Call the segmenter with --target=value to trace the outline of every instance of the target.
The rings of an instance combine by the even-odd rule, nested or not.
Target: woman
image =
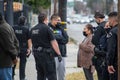
[[[84,29],[83,32],[83,36],[84,34],[85,38],[79,46],[78,57],[78,67],[83,67],[84,75],[85,73],[86,80],[93,80],[93,78],[94,66],[92,64],[92,58],[94,54],[94,46],[91,41],[92,39],[93,28],[91,24],[87,24]]]

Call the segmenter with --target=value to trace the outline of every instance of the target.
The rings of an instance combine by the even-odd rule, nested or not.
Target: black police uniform
[[[111,66],[112,64],[115,69],[115,73],[114,74],[110,74],[110,80],[119,80],[117,79],[118,73],[118,68],[117,70],[118,63],[117,62],[118,56],[117,58],[118,54],[117,41],[118,38],[117,37],[118,28],[117,25],[111,29],[109,33],[108,44],[109,42],[108,47],[108,57],[107,55],[108,65]]]
[[[33,45],[33,52],[35,59],[36,64],[37,76],[37,80],[46,80],[46,78],[49,80],[57,80],[55,67],[55,63],[53,54],[52,50],[51,41],[55,39],[52,32],[49,27],[45,24],[44,23],[40,23],[38,24],[33,28],[31,30],[31,37]]]
[[[66,57],[67,56],[66,51],[66,45],[68,41],[68,36],[66,31],[65,30],[60,24],[56,25],[56,27],[54,27],[50,22],[49,24],[50,28],[52,31],[54,35],[56,40],[57,40],[59,47],[62,57]],[[57,57],[58,56],[55,52],[55,57]]]
[[[17,25],[13,27],[15,33],[17,38],[19,41],[20,51],[19,55],[20,59],[20,71],[19,76],[20,74],[20,80],[24,80],[25,78],[25,72],[26,62],[27,60],[26,59],[27,55],[26,57],[28,46],[28,41],[30,38],[30,34],[29,29],[25,26],[21,25]]]
[[[92,40],[92,43],[95,45],[95,50],[94,48],[95,52],[95,56],[93,58],[93,66],[94,64],[97,71],[98,79],[99,80],[109,80],[108,77],[109,79],[108,75],[108,71],[106,71],[107,69],[107,67],[105,63],[106,56],[104,56],[99,53],[98,54],[98,50],[96,50],[97,47],[99,49],[100,44],[100,40],[102,36],[106,34],[105,31],[104,27],[106,23],[104,20],[103,22],[98,25],[95,30],[94,33]],[[105,76],[104,77],[104,75],[105,75]]]

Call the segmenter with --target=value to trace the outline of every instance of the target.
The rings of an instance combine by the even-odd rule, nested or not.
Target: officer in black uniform
[[[27,59],[26,61],[27,56],[29,56],[31,52],[32,46],[32,42],[31,42],[29,29],[28,29],[26,25],[25,27],[26,22],[26,18],[24,16],[20,16],[18,21],[18,25],[14,26],[13,28],[17,38],[19,41],[20,51],[19,55],[20,61],[19,70],[19,74],[20,80],[25,80],[25,71],[26,63]]]
[[[57,58],[59,56],[55,54],[57,53],[54,53],[55,55],[56,68],[57,80],[65,80],[65,57],[67,56],[66,53],[66,45],[68,41],[68,36],[66,30],[62,25],[61,23],[61,19],[57,14],[53,14],[51,17],[51,22],[49,24],[50,28],[52,31],[58,43],[59,47],[62,57],[62,62],[59,62]]]
[[[108,79],[108,75],[107,71],[103,71],[107,69],[107,65],[106,67],[104,63],[105,63],[106,56],[103,54],[99,53],[100,49],[99,51],[100,47],[100,40],[102,36],[106,34],[105,31],[104,27],[105,27],[106,22],[104,20],[105,17],[104,14],[100,13],[101,12],[96,12],[94,18],[95,16],[95,19],[98,25],[95,29],[92,40],[92,42],[95,46],[94,50],[95,54],[95,56],[93,58],[93,66],[94,64],[97,72],[98,80],[110,80]],[[103,75],[106,74],[106,76]]]
[[[52,32],[48,26],[45,24],[49,24],[48,23],[47,15],[43,13],[40,13],[38,17],[38,19],[39,23],[34,27],[31,30],[31,37],[33,45],[33,53],[35,60],[36,64],[37,76],[37,80],[47,80],[45,79],[52,80],[57,80],[56,74],[55,63],[53,54],[53,50],[51,49],[54,49],[58,56],[58,60],[61,61],[62,59],[61,55],[57,42],[54,37]]]
[[[118,13],[116,12],[112,12],[107,16],[109,16],[109,20],[108,18],[109,24],[112,28],[109,33],[108,44],[108,54],[107,58],[108,62],[108,71],[110,74],[110,80],[118,80],[117,77],[118,79],[117,75],[118,77],[118,71],[117,66],[118,68],[118,61],[117,63],[118,58],[117,55],[118,57],[118,52],[117,47],[118,49],[117,45],[117,41],[118,37],[117,38],[118,26]]]

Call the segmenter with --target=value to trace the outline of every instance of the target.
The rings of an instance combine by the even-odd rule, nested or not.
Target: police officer
[[[102,36],[106,34],[105,31],[104,27],[106,23],[104,20],[105,17],[104,14],[100,13],[101,12],[96,12],[94,17],[95,17],[96,22],[98,25],[95,30],[93,35],[92,42],[95,46],[94,50],[95,52],[95,56],[93,58],[93,66],[94,64],[97,72],[98,80],[110,80],[108,79],[108,75],[107,71],[103,71],[106,70],[107,68],[104,63],[105,62],[105,58],[106,58],[104,54],[102,52],[102,54],[98,51],[100,51],[100,40]],[[106,74],[106,76],[103,75]]]
[[[58,60],[61,61],[62,59],[61,55],[57,42],[54,37],[52,32],[48,26],[45,24],[49,24],[48,23],[47,15],[43,13],[40,13],[38,17],[38,19],[39,23],[34,27],[31,30],[31,37],[33,45],[33,52],[36,64],[37,76],[37,80],[47,80],[45,79],[52,80],[57,80],[56,74],[55,63],[53,52],[52,48],[53,49],[54,49],[58,56]]]
[[[20,16],[18,21],[18,25],[14,26],[13,28],[17,38],[19,41],[20,51],[19,56],[20,60],[19,71],[19,76],[20,80],[25,80],[25,71],[26,63],[27,59],[26,61],[27,56],[29,56],[31,52],[32,46],[32,42],[31,42],[29,29],[28,29],[26,25],[25,27],[26,22],[26,18],[24,16]]]
[[[62,27],[61,23],[61,19],[57,14],[53,14],[51,17],[51,23],[49,23],[50,28],[52,31],[58,43],[59,47],[62,57],[62,61],[60,63],[57,58],[58,56],[58,54],[57,56],[55,52],[55,55],[56,68],[57,80],[65,80],[65,57],[67,56],[66,53],[66,45],[68,41],[68,36],[66,30],[65,31],[64,27]]]
[[[117,70],[118,65],[117,58],[118,60],[117,55],[118,57],[117,43],[117,39],[118,25],[118,13],[116,12],[112,12],[107,16],[109,17],[108,20],[109,24],[111,27],[112,28],[109,33],[108,44],[108,57],[107,55],[108,59],[107,57],[108,61],[108,71],[110,74],[110,80],[118,80],[117,77],[118,79],[117,75],[118,77],[118,68]]]

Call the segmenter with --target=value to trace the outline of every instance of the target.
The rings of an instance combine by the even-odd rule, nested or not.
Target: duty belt
[[[50,48],[38,47],[37,48],[33,48],[33,51],[42,52],[40,51],[48,52],[48,53],[52,51],[52,49]]]

